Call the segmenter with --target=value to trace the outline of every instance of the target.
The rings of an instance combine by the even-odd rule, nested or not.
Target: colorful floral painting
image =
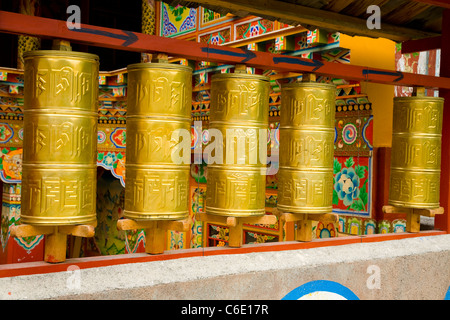
[[[191,211],[192,215],[196,215],[195,214],[200,212],[204,212],[205,191],[205,189],[203,188],[199,188],[193,187],[191,191]]]
[[[348,226],[348,233],[352,235],[361,235],[362,233],[362,220],[357,218],[358,217],[349,217],[347,222]]]
[[[315,234],[315,238],[327,238],[336,237],[337,233],[336,226],[332,223],[325,223],[321,221],[318,221],[317,226],[313,226],[312,230]]]
[[[207,27],[211,27],[213,25],[217,25],[233,19],[233,16],[230,14],[226,14],[218,13],[208,9],[201,7],[200,19],[200,25],[199,29],[203,29]]]
[[[97,143],[99,144],[103,144],[106,140],[106,133],[104,131],[100,130],[98,130]]]
[[[125,187],[125,163],[126,157],[124,151],[98,151],[97,156],[97,165],[106,169],[110,170],[113,176],[119,180],[123,187]]]
[[[396,219],[392,221],[392,229],[393,233],[397,233],[406,232],[406,220],[404,219]]]
[[[228,244],[229,234],[229,229],[226,227],[224,227],[216,225],[209,224],[209,228],[208,237],[209,242],[208,245],[211,246],[224,246],[227,242]]]
[[[376,221],[372,219],[367,219],[369,220],[364,220],[364,224],[363,222],[364,228],[364,234],[376,234]]]
[[[23,148],[17,148],[11,147],[9,148],[2,148],[0,155],[0,177],[3,182],[10,183],[20,183],[22,176],[22,160]]]
[[[277,236],[259,233],[250,231],[246,231],[245,234],[245,244],[256,244],[260,243],[277,242],[279,241],[279,237]]]
[[[230,27],[226,29],[222,30],[202,35],[199,36],[199,42],[202,43],[206,43],[214,45],[221,45],[226,43],[230,41],[231,39],[231,32]]]
[[[361,215],[370,215],[371,171],[371,160],[367,157],[335,157],[333,168],[334,177],[333,182],[334,187],[333,194],[333,209],[338,213],[353,213]]]
[[[357,155],[366,157],[370,156],[373,148],[373,118],[371,110],[358,110],[354,111],[336,112],[335,131],[335,156],[351,156]],[[344,106],[344,108],[350,108],[354,109],[353,106]]]
[[[339,200],[343,200],[344,206],[350,206],[359,198],[360,194],[360,177],[356,174],[354,169],[352,167],[348,168],[345,168],[336,174],[335,179],[334,189],[338,196]],[[365,207],[361,208],[365,210]]]
[[[139,251],[140,248],[142,253],[145,249],[145,231],[142,229],[137,229],[135,230],[129,230],[125,231],[126,235],[125,240],[125,245],[126,253],[135,253]]]
[[[191,126],[191,149],[195,149],[196,147],[199,142],[199,137],[198,130],[195,126]]]
[[[186,233],[184,232],[180,232],[172,230],[168,230],[167,234],[168,238],[168,250],[173,250],[184,249],[185,247],[185,241]]]
[[[1,211],[1,239],[3,251],[5,251],[10,237],[10,231],[12,226],[20,224],[21,202],[20,204],[21,185],[18,183],[4,183],[3,186],[2,213]],[[20,237],[14,239],[15,243],[24,250],[25,259],[32,258],[35,253],[33,251],[39,244],[43,242],[44,236],[39,234],[38,236]],[[21,258],[16,262],[20,262]]]
[[[14,135],[14,131],[9,124],[5,123],[0,123],[0,143],[5,143],[9,141],[13,136]]]
[[[104,75],[99,75],[99,85],[106,85],[107,83],[106,76]]]
[[[207,164],[204,162],[201,163],[203,164],[191,164],[191,175],[195,180],[196,182],[201,183],[206,183],[207,181]]]
[[[97,197],[96,207],[97,209],[97,226],[95,230],[95,239],[96,245],[102,255],[112,255],[125,253],[125,243],[126,235],[125,231],[121,231],[117,230],[117,221],[123,216],[124,200],[124,190],[119,181],[112,176],[108,171],[104,171],[102,175],[98,178]]]
[[[205,188],[191,186],[190,209],[190,218],[192,222],[191,227],[191,237],[189,240],[190,244],[188,245],[192,248],[198,248],[203,246],[203,222],[196,220],[196,214],[204,211],[205,192]]]
[[[192,225],[191,232],[190,247],[193,248],[201,248],[203,245],[203,222],[201,221],[195,221]]]
[[[117,149],[118,148],[126,148],[126,128],[118,127],[114,129],[114,130],[111,134],[111,138],[110,136],[111,141]]]
[[[406,219],[384,220],[377,221],[373,219],[369,218],[365,218],[356,216],[351,216],[339,215],[338,230],[341,233],[356,235],[384,234],[391,233],[405,232],[406,226]]]
[[[20,201],[20,185],[14,184],[6,184],[6,182],[3,186],[3,195],[1,215],[1,225],[0,238],[2,246],[4,252],[10,237],[10,230],[12,226],[19,224],[21,206]],[[36,237],[28,237],[23,241],[33,241]],[[11,193],[15,193],[18,188],[18,197],[11,197]]]
[[[378,233],[381,234],[385,234],[390,233],[391,225],[389,221],[387,220],[383,220],[378,223]]]
[[[274,22],[269,20],[263,19],[258,20],[249,22],[242,23],[244,24],[235,25],[235,40],[239,40],[251,38],[256,36],[261,35],[274,30]]]
[[[189,8],[178,5],[174,7],[167,4],[163,2],[160,2],[161,6],[161,20],[160,18],[161,24],[161,36],[167,37],[171,37],[194,31],[196,30],[197,24],[197,9],[193,8]]]
[[[308,31],[307,34],[307,43],[311,45],[324,44],[328,43],[328,34],[326,31],[318,29],[314,29],[316,30]]]
[[[267,207],[271,207],[273,208],[277,206],[277,194],[268,194],[266,191],[265,202],[265,206]]]

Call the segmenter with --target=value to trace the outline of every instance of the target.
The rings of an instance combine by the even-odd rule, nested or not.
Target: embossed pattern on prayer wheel
[[[126,173],[125,204],[124,217],[136,220],[173,220],[184,219],[189,215],[188,200],[189,176],[190,168],[189,161],[178,164],[173,160],[172,155],[180,141],[176,132],[183,131],[187,133],[186,141],[189,151],[188,160],[190,160],[190,141],[192,78],[192,69],[188,67],[166,63],[141,63],[128,66],[128,86],[126,162]]]
[[[281,212],[314,214],[330,213],[332,209],[333,179],[335,103],[335,86],[329,84],[308,82],[283,85],[281,89],[280,124],[280,163],[278,175],[278,194],[277,207]]]
[[[22,197],[21,218],[24,223],[38,225],[62,225],[91,223],[96,221],[97,151],[97,124],[98,74],[99,66],[98,55],[68,51],[40,50],[24,54],[25,65],[23,162],[22,173]]]
[[[215,130],[221,133],[222,139],[216,145],[223,144],[223,154],[222,163],[208,163],[208,173],[205,212],[209,214],[238,217],[259,216],[265,214],[265,187],[266,153],[258,151],[261,140],[267,149],[267,136],[262,137],[261,132],[267,135],[268,123],[269,79],[263,76],[243,73],[235,73],[233,74],[218,74],[213,76],[211,82],[211,102],[209,132],[211,133]]]
[[[389,196],[389,204],[397,207],[418,208],[439,208],[441,147],[443,107],[444,99],[436,97],[414,96],[412,97],[402,97],[394,98],[393,123],[393,131]]]

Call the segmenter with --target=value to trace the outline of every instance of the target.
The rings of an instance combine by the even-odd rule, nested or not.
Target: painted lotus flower
[[[117,158],[116,154],[112,152],[108,152],[108,154],[104,156],[103,161],[104,164],[108,166],[112,166],[113,164],[117,159]]]
[[[350,206],[354,200],[358,199],[360,192],[359,188],[360,186],[360,179],[353,168],[345,168],[336,174],[334,188],[337,193],[339,199],[342,200],[345,206]]]

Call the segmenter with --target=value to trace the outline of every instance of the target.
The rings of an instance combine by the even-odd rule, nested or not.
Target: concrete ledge
[[[294,289],[312,280],[331,280],[348,288],[360,299],[444,299],[450,284],[450,235],[433,236],[378,242],[346,244],[340,246],[270,252],[189,257],[172,260],[135,263],[84,269],[79,269],[76,265],[68,266],[67,271],[51,273],[0,278],[0,299],[7,299],[204,299],[281,299]]]

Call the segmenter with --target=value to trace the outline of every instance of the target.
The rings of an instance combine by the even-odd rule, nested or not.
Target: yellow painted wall
[[[350,49],[350,64],[390,70],[395,70],[395,42],[385,39],[380,38],[376,39],[357,36],[353,37],[341,34],[340,39],[340,43],[341,47]],[[392,140],[392,118],[394,91],[394,86],[389,85],[361,82],[362,93],[367,94],[370,102],[372,102],[374,121],[374,147],[390,147]]]

